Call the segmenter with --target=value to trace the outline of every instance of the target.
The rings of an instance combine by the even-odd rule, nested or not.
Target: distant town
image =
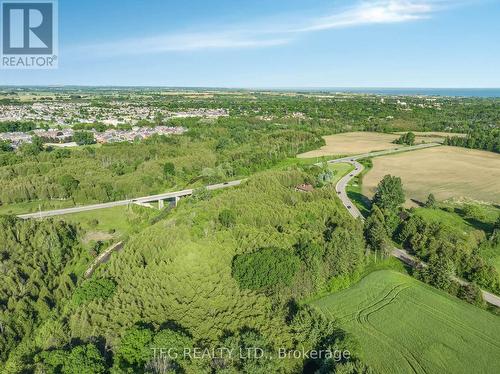
[[[44,121],[53,123],[61,126],[70,125],[78,123],[89,123],[100,122],[107,125],[115,126],[121,124],[133,124],[140,120],[153,120],[159,116],[166,118],[202,117],[215,118],[229,115],[226,109],[196,109],[174,112],[160,108],[155,108],[127,102],[115,102],[107,103],[105,106],[99,105],[94,105],[88,102],[39,102],[27,104],[7,105],[0,105],[0,122],[5,121]]]
[[[0,123],[11,122],[34,122],[42,124],[41,128],[25,131],[0,132],[0,141],[7,141],[15,149],[26,143],[31,143],[35,136],[41,138],[43,142],[51,145],[64,147],[78,145],[74,140],[75,131],[86,131],[92,133],[95,142],[102,144],[120,142],[131,142],[146,139],[154,135],[175,135],[184,133],[187,129],[181,126],[169,126],[162,124],[165,119],[194,117],[215,118],[229,115],[225,109],[196,109],[174,112],[159,108],[152,108],[120,102],[113,102],[105,106],[98,106],[91,103],[59,102],[41,103],[35,103],[16,105],[0,105]],[[108,128],[103,130],[103,125]]]
[[[166,126],[146,127],[139,127],[135,126],[130,130],[109,129],[103,132],[99,132],[94,129],[90,130],[93,135],[95,142],[102,144],[130,141],[131,142],[146,139],[154,135],[170,135],[181,134],[188,130],[183,127]],[[34,136],[40,137],[44,142],[50,145],[65,147],[79,145],[73,139],[76,131],[71,128],[61,129],[51,129],[45,130],[37,129],[27,133],[23,132],[14,132],[0,133],[0,140],[10,142],[12,147],[15,149],[26,143],[31,143]]]

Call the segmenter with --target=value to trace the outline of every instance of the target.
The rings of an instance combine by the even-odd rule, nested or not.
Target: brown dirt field
[[[296,157],[303,158],[308,158],[325,156],[330,155],[342,155],[363,153],[371,151],[397,148],[401,146],[391,142],[398,137],[392,134],[386,134],[370,132],[352,132],[326,136],[322,137],[325,139],[326,145],[317,150],[310,151],[299,155]]]
[[[349,155],[381,150],[400,148],[401,145],[391,143],[400,135],[371,132],[350,132],[326,136],[322,137],[325,139],[326,145],[319,149],[300,154],[296,157],[303,158],[309,158],[334,155]],[[415,140],[416,144],[423,142],[429,143],[432,142],[440,142],[444,139],[434,135],[439,133],[419,133],[422,134],[431,134],[434,136],[417,136]]]
[[[415,144],[426,143],[441,143],[441,145],[444,141],[444,138],[440,137],[436,137],[426,136],[424,137],[420,136],[416,136],[415,139]]]
[[[437,200],[463,197],[480,201],[500,203],[500,155],[491,152],[454,147],[443,147],[438,147],[373,158],[373,169],[368,172],[363,179],[363,194],[371,198],[379,181],[387,174],[401,177],[407,197],[407,206],[412,205],[409,199],[415,199],[421,201],[425,201],[429,193],[433,193]]]

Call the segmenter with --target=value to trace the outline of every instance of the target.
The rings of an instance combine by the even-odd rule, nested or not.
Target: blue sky
[[[39,85],[77,84],[82,85],[136,85],[222,87],[500,87],[500,0],[379,0],[371,1],[281,0],[87,0],[83,1],[59,0],[59,68],[55,70],[0,70],[0,84]]]

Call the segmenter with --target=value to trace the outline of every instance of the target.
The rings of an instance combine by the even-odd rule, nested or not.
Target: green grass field
[[[66,208],[75,206],[71,200],[53,200],[43,201],[39,201],[33,201],[25,202],[3,205],[0,206],[0,214],[11,215],[23,214],[28,213],[47,210],[59,209]]]
[[[354,168],[351,164],[347,163],[336,163],[334,164],[330,164],[329,167],[330,170],[334,171],[334,177],[332,181],[332,184],[336,184],[341,178],[353,170],[354,170]]]
[[[457,214],[453,212],[449,212],[439,209],[420,208],[416,208],[414,213],[430,222],[440,223],[449,227],[462,232],[468,232],[473,228]]]
[[[373,272],[351,288],[327,296],[312,303],[318,307],[333,318],[338,318],[341,326],[356,337],[360,345],[362,359],[378,373],[500,373],[500,317],[496,316],[437,290],[403,274],[388,270]]]
[[[148,225],[148,220],[158,214],[159,211],[144,207],[133,205],[128,206],[121,206],[77,213],[60,216],[65,221],[80,225],[86,232],[114,232],[115,236],[118,237],[139,231]]]

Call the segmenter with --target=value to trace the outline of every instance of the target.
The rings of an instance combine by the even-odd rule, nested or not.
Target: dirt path
[[[123,248],[123,240],[112,245],[108,248],[95,259],[91,265],[86,271],[84,274],[84,277],[87,278],[91,277],[96,268],[101,264],[108,261],[111,254],[115,251],[117,251]]]

